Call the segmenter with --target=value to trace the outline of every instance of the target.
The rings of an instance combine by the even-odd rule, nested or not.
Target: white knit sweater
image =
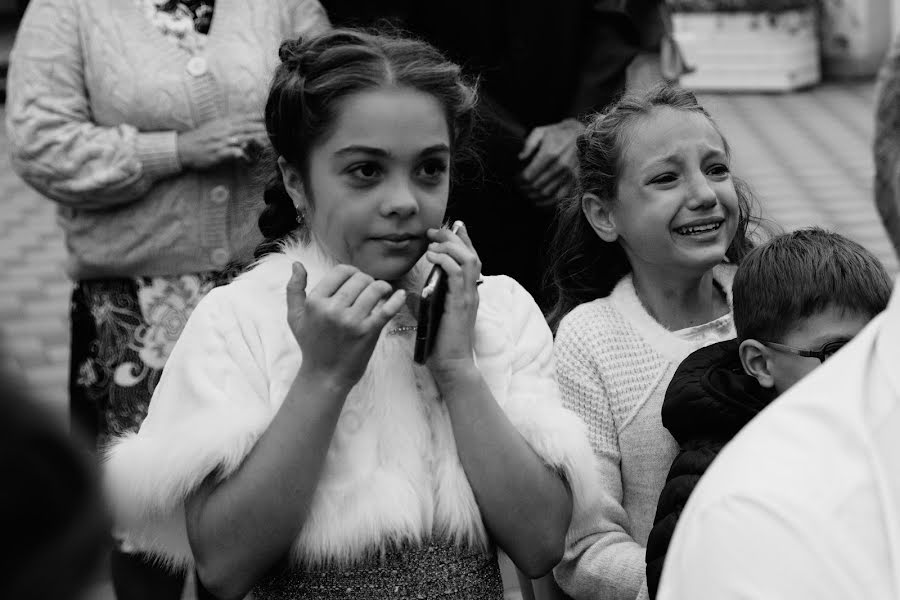
[[[630,275],[622,279],[609,296],[579,306],[563,319],[556,338],[557,375],[564,404],[584,419],[599,467],[600,492],[585,509],[573,515],[565,557],[554,573],[561,587],[574,598],[633,599],[646,597],[645,566],[645,545],[653,523],[658,498],[678,445],[661,423],[661,409],[666,389],[679,363],[695,350],[715,342],[736,337],[731,314],[699,326],[672,333],[648,315],[636,293]],[[714,269],[715,282],[725,291],[730,305],[734,266],[723,265]]]

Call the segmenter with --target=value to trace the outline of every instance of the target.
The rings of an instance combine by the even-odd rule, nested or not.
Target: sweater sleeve
[[[219,298],[220,289],[213,289],[196,307],[171,353],[151,401],[149,412],[138,433],[128,434],[114,441],[105,453],[104,480],[118,527],[136,547],[158,558],[172,567],[183,568],[192,562],[184,515],[183,500],[211,474],[223,480],[237,469],[269,424],[274,414],[268,400],[267,379],[248,338],[235,324],[235,318]]]
[[[83,32],[77,8],[72,0],[32,0],[20,25],[11,55],[8,78],[7,129],[10,139],[12,166],[20,176],[40,193],[56,201],[74,207],[97,208],[130,202],[144,195],[154,182],[182,170],[177,155],[177,135],[175,131],[141,132],[129,124],[105,127],[92,122],[92,111],[84,80],[87,67],[81,41]]]
[[[589,350],[596,340],[592,338],[590,329],[577,322],[577,314],[563,320],[557,335],[555,349],[557,365],[556,370],[563,403],[581,417],[588,425],[595,455],[598,485],[591,488],[595,493],[583,507],[574,513],[567,539],[567,546],[563,559],[553,572],[562,589],[576,600],[597,598],[627,600],[646,597],[645,570],[645,549],[631,537],[629,519],[623,505],[623,491],[617,429],[611,406],[611,401],[600,370],[589,355]]]

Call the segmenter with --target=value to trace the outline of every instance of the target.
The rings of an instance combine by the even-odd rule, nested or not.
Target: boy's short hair
[[[833,306],[873,317],[886,308],[891,294],[892,282],[880,261],[859,244],[841,235],[818,228],[806,228],[775,237],[751,251],[741,262],[733,281],[733,307],[735,324],[739,340],[754,339],[777,342],[803,319]]]

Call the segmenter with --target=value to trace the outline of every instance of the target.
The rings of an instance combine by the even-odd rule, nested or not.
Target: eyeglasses
[[[847,344],[849,340],[835,340],[827,343],[817,350],[810,350],[800,349],[790,346],[774,342],[762,341],[761,343],[773,349],[804,357],[810,357],[817,358],[822,362],[831,357]]]

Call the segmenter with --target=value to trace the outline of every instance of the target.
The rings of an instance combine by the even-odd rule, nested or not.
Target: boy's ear
[[[740,344],[739,351],[740,360],[744,370],[747,374],[755,378],[763,388],[773,388],[775,381],[770,371],[769,358],[769,349],[759,341],[750,339],[744,341]]]
[[[302,214],[307,212],[309,208],[303,180],[299,170],[284,158],[279,155],[277,162],[281,174],[284,187],[298,212]]]
[[[614,242],[618,239],[618,234],[615,223],[615,219],[612,213],[612,202],[601,198],[595,194],[591,193],[585,193],[582,197],[581,202],[582,210],[592,228],[603,241],[608,242]]]

